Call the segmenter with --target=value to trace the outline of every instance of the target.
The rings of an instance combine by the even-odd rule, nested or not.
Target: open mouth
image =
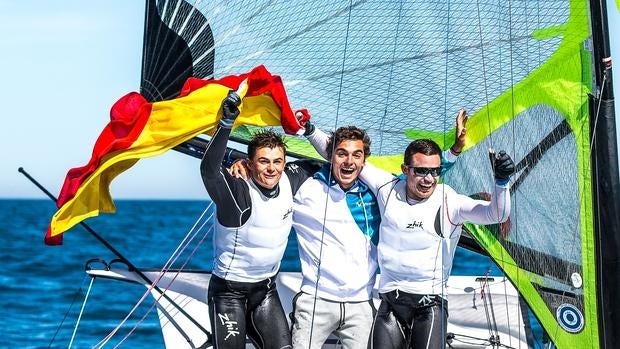
[[[427,192],[431,190],[434,187],[435,183],[418,183],[418,190],[422,192]]]
[[[354,174],[355,172],[355,168],[349,168],[341,167],[340,170],[341,174],[346,175],[344,176],[349,176]]]

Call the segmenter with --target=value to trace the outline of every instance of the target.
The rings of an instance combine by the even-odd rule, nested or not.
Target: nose
[[[431,173],[427,173],[423,178],[425,180],[431,181],[435,181],[435,177],[434,176],[433,177]]]

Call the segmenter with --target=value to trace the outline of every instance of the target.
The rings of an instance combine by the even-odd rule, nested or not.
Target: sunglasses
[[[424,177],[430,173],[432,177],[436,177],[440,176],[442,167],[427,168],[429,167],[423,167],[407,166],[408,170],[413,172],[416,176],[423,177]]]

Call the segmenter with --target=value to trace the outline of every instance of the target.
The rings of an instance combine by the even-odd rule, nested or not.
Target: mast
[[[590,2],[592,29],[594,72],[594,82],[593,91],[594,95],[590,96],[590,122],[592,149],[591,153],[594,220],[597,262],[596,280],[598,292],[599,339],[601,348],[614,348],[620,341],[620,334],[617,327],[620,322],[620,298],[616,294],[620,287],[620,222],[620,191],[617,142],[612,81],[611,55],[609,45],[608,19],[605,0],[599,0]]]

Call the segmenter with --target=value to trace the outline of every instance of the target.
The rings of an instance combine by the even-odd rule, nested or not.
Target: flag
[[[242,86],[242,99],[241,112],[235,123],[260,126],[281,125],[286,133],[293,134],[303,132],[292,111],[280,76],[270,74],[262,64],[245,74],[227,76],[217,80],[204,80],[193,78],[187,79],[179,97],[171,100],[150,103],[142,96],[135,92],[129,93],[116,102],[111,109],[111,119],[96,141],[90,161],[85,166],[69,169],[57,201],[58,210],[53,216],[45,236],[45,243],[49,245],[62,245],[62,233],[87,218],[96,216],[100,213],[115,213],[115,206],[109,191],[110,184],[114,178],[132,166],[141,158],[158,155],[202,133],[213,134],[218,124],[221,103],[230,89],[237,90]]]

